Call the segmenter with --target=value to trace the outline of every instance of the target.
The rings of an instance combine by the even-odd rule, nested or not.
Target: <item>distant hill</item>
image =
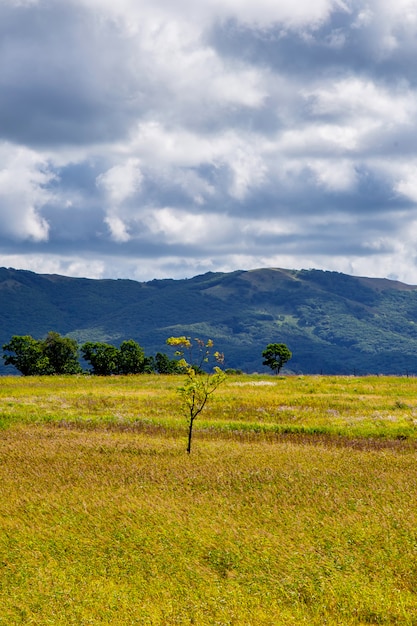
[[[417,287],[385,279],[360,278],[334,272],[311,270],[262,269],[227,273],[210,273],[183,280],[154,280],[142,283],[130,280],[101,280],[72,278],[55,275],[41,275],[28,271],[0,268],[0,346],[14,335],[30,334],[36,338],[43,338],[50,329],[72,337],[82,343],[90,339],[117,344],[131,337],[143,346],[148,356],[159,351],[171,353],[164,341],[171,335],[187,335],[214,339],[216,348],[226,354],[225,367],[239,368],[246,372],[267,371],[262,365],[262,351],[269,342],[285,342],[294,354],[286,369],[298,373],[360,374],[373,373],[417,374]],[[11,367],[5,368],[0,362],[0,374],[13,373]]]

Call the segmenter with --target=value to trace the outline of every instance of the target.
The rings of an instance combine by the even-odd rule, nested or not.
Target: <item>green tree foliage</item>
[[[47,357],[51,371],[55,374],[75,374],[83,372],[78,361],[78,345],[75,340],[67,337],[63,337],[57,332],[50,331],[45,339],[41,342],[44,355]]]
[[[95,375],[107,376],[119,373],[119,350],[114,346],[110,344],[99,342],[86,342],[81,347],[81,353],[85,361],[89,363],[92,368],[91,373]]]
[[[107,376],[117,374],[137,374],[149,371],[148,367],[149,363],[145,356],[143,348],[134,340],[130,339],[122,342],[119,349],[111,344],[100,342],[86,342],[81,347],[81,353],[85,361],[91,364],[91,373],[95,375]]]
[[[44,345],[42,341],[34,339],[31,335],[22,336],[14,335],[11,339],[9,343],[3,345],[3,350],[6,354],[3,355],[5,365],[12,365],[25,376],[50,374],[53,373],[49,360],[44,350]]]
[[[178,390],[188,422],[188,432],[187,453],[190,454],[192,441],[193,425],[195,420],[205,407],[209,398],[214,392],[226,379],[226,374],[218,365],[214,367],[212,373],[203,372],[203,366],[209,362],[211,355],[218,364],[224,362],[224,355],[219,352],[213,352],[213,340],[205,342],[200,339],[196,338],[193,345],[189,337],[182,336],[180,337],[171,337],[167,340],[167,344],[176,348],[175,354],[181,358],[178,364],[184,371],[186,377],[184,383]],[[199,354],[195,363],[196,351]],[[188,354],[188,360],[184,357]],[[196,364],[191,365],[192,361]]]
[[[119,348],[107,343],[99,342],[86,342],[80,348],[75,340],[67,337],[62,337],[58,332],[50,331],[44,340],[38,340],[29,335],[23,336],[13,336],[9,343],[3,345],[3,359],[6,365],[12,365],[25,376],[32,375],[73,374],[81,373],[82,369],[78,359],[80,351],[82,357],[90,366],[90,374],[105,376],[120,374],[136,374],[157,372],[161,374],[177,374],[187,372],[190,366],[195,374],[205,374],[201,366],[207,361],[212,345],[212,341],[205,344],[199,340],[195,340],[200,361],[191,366],[184,360],[172,359],[164,353],[158,352],[155,357],[151,356],[146,357],[143,348],[132,339],[124,341]],[[190,358],[194,347],[185,339],[185,344],[178,343],[169,344],[183,347],[188,346]],[[216,353],[212,356],[219,361],[221,355]],[[183,354],[182,350],[177,350],[176,355]],[[185,338],[172,338],[181,342]]]
[[[156,371],[155,364],[155,357],[151,355],[152,356],[145,356],[144,361],[144,366],[143,373],[150,374],[155,372]]]
[[[155,356],[155,365],[154,370],[160,374],[172,374],[183,373],[184,369],[181,367],[176,359],[170,359],[167,354],[159,352]]]
[[[271,368],[274,373],[278,374],[282,368],[292,357],[292,353],[286,345],[282,343],[272,343],[268,345],[262,353],[263,358],[264,356],[263,364]]]
[[[131,339],[125,341],[120,345],[118,357],[118,372],[121,374],[134,374],[143,373],[145,369],[145,354],[143,348],[138,343]]]
[[[12,365],[25,376],[32,375],[71,374],[79,373],[82,371],[78,361],[78,349],[77,342],[70,338],[62,337],[59,333],[50,331],[44,340],[36,340],[31,335],[21,336],[14,335],[8,344],[3,345],[4,353],[3,358],[6,365]]]

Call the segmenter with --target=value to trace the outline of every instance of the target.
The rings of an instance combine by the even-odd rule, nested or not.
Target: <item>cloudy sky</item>
[[[417,0],[116,0],[0,0],[0,266],[76,276],[146,279],[188,277],[206,272],[269,267],[330,269],[357,275],[384,276],[417,284]]]

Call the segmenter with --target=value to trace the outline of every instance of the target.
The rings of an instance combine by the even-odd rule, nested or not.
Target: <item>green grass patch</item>
[[[231,376],[210,400],[207,409],[196,422],[196,432],[238,430],[256,433],[296,433],[325,434],[350,437],[417,438],[417,379],[394,377],[315,377]],[[145,428],[154,426],[167,431],[178,430],[182,432],[186,426],[176,391],[182,381],[181,377],[172,376],[143,375],[124,377],[94,377],[84,376],[24,378],[12,377],[0,377],[0,428],[20,423],[72,423],[99,426],[112,426]]]

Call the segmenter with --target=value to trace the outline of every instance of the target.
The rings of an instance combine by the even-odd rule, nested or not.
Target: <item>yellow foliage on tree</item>
[[[188,337],[183,336],[179,337],[171,337],[167,340],[167,344],[177,348],[175,354],[181,357],[179,363],[184,369],[186,378],[183,385],[177,389],[188,420],[188,435],[187,454],[191,452],[193,425],[195,420],[205,407],[209,398],[214,392],[226,379],[226,373],[217,365],[213,366],[213,371],[208,373],[203,370],[203,365],[209,363],[211,356],[218,365],[224,362],[224,354],[217,351],[212,352],[214,344],[211,339],[205,342],[197,337],[193,341]],[[197,361],[193,363],[193,358],[198,353]]]

